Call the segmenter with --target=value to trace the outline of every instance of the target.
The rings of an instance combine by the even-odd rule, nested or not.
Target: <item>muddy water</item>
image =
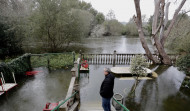
[[[30,77],[22,78],[20,81],[19,78],[16,78],[18,82],[18,87],[15,88],[7,93],[7,95],[2,96],[0,99],[0,111],[42,111],[45,106],[46,102],[56,102],[65,98],[70,81],[71,77],[71,73],[70,70],[58,70],[49,72],[47,68],[43,67],[39,68],[34,69],[41,72],[38,73],[38,74],[33,77]]]
[[[124,105],[132,111],[190,111],[190,98],[182,92],[180,90],[181,83],[184,78],[184,73],[180,72],[174,67],[160,66],[156,71],[159,75],[157,79],[149,80],[144,80],[140,81],[134,94],[130,94],[132,88],[134,84],[134,80],[121,80],[121,78],[116,78],[115,83],[114,92],[122,94],[124,97]],[[42,111],[43,107],[44,107],[46,102],[55,102],[59,100],[64,99],[70,82],[71,74],[70,70],[58,70],[50,72],[44,67],[35,69],[36,70],[43,71],[34,77],[24,78],[20,80],[17,78],[19,86],[7,94],[7,96],[0,97],[0,111]],[[83,43],[75,44],[74,50],[78,50],[82,49],[83,52],[92,53],[113,53],[114,49],[119,53],[145,53],[138,38],[133,38],[121,36],[122,37],[88,38],[81,42]],[[99,94],[99,90],[102,80],[104,79],[103,70],[104,67],[113,67],[110,65],[90,65],[90,71],[89,76],[87,75],[81,74],[80,86],[81,86],[80,92],[81,96],[81,111],[83,111],[82,108],[98,107],[101,108],[101,98]],[[151,51],[153,51],[153,48],[150,43],[150,39],[147,39],[148,45]],[[154,68],[155,66],[151,67]]]
[[[159,74],[158,78],[150,80],[141,80],[138,84],[137,89],[136,87],[135,93],[131,93],[132,90],[131,90],[135,82],[134,80],[128,80],[120,79],[123,77],[117,77],[115,80],[114,92],[117,93],[122,94],[124,98],[124,103],[126,107],[132,111],[190,111],[190,105],[189,107],[190,99],[190,98],[180,91],[180,87],[183,80],[185,76],[182,72],[179,72],[175,67],[171,67],[161,66],[155,71]],[[101,107],[101,98],[99,94],[100,86],[104,78],[103,72],[103,68],[106,67],[113,67],[109,65],[90,65],[90,70],[89,77],[83,74],[81,74],[80,86],[81,86],[80,92],[81,98],[81,111],[82,111],[87,108],[91,109],[96,107],[96,108],[100,109]]]
[[[115,85],[114,92],[122,94],[124,98],[123,103],[126,107],[132,111],[190,111],[190,105],[188,105],[190,102],[190,97],[184,94],[180,89],[181,84],[185,76],[183,72],[178,71],[176,67],[159,66],[155,71],[159,75],[158,78],[150,80],[141,80],[138,84],[137,89],[136,87],[135,93],[131,93],[131,90],[135,82],[134,80],[124,80],[119,77],[115,79]],[[114,49],[119,53],[145,53],[141,45],[139,38],[135,38],[122,36],[121,37],[117,37],[91,38],[84,40],[83,47],[85,47],[84,52],[93,53],[113,53]],[[95,107],[99,109],[101,108],[101,98],[99,94],[100,85],[104,78],[103,71],[104,67],[113,67],[110,65],[90,65],[90,70],[89,77],[85,75],[81,75],[81,80],[80,82],[81,88],[80,92],[81,96],[81,111],[87,108],[91,109]],[[153,53],[153,48],[151,44],[149,39],[146,40],[150,49]],[[157,66],[153,66],[149,69],[153,69]]]

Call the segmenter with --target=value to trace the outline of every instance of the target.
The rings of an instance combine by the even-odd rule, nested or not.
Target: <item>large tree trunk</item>
[[[162,1],[158,0],[154,0],[155,10],[154,8],[154,13],[152,21],[152,35],[154,33],[157,28],[158,18],[159,14],[159,10],[158,10],[160,7],[160,2]],[[157,48],[156,50],[155,42],[153,36],[151,36],[151,41],[154,48],[154,52],[157,53]]]
[[[157,20],[155,17],[154,19],[156,19],[156,20],[153,20],[153,22],[156,22],[156,23],[152,23],[156,25],[154,28],[153,26],[152,33],[153,31],[152,35],[152,38],[154,38],[155,44],[158,51],[161,63],[169,65],[171,65],[171,61],[169,57],[166,53],[162,45],[161,44],[160,39],[159,39],[157,34],[162,26],[163,26],[164,22],[163,23],[164,15],[164,10],[165,4],[165,0],[158,0],[160,1],[155,0],[156,4],[157,3],[155,7],[159,8],[156,10],[155,8],[155,12],[157,12],[158,9],[160,12],[160,22],[158,27],[157,28]],[[157,17],[159,16],[157,15],[153,15]],[[155,13],[153,14],[157,14],[159,13]],[[160,7],[157,7],[158,6]]]
[[[145,39],[144,34],[142,27],[142,23],[141,12],[140,7],[139,0],[135,0],[135,4],[137,16],[136,18],[135,16],[133,17],[136,24],[138,28],[139,37],[142,44],[143,49],[144,48],[148,58],[154,62],[154,63],[158,64],[159,62],[159,60],[153,56],[149,48]]]

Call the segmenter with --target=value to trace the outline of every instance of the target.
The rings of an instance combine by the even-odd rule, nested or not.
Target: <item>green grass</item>
[[[49,66],[51,69],[55,69],[66,68],[73,66],[73,57],[72,53],[64,53],[66,54],[62,53],[64,54],[51,54],[39,56],[31,56],[31,64],[33,68],[44,66],[48,67],[48,58],[49,60]],[[76,59],[78,56],[78,54],[76,54],[75,57]]]

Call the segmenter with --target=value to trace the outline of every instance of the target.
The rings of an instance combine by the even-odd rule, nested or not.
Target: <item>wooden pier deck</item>
[[[0,86],[0,92],[6,92],[15,87],[16,86],[18,85],[15,83],[5,83],[7,84],[2,84],[4,85]]]
[[[131,75],[130,67],[113,67],[110,69],[113,73],[118,74],[127,74],[125,75],[130,74]],[[147,74],[151,74],[152,72],[150,69],[146,68]]]
[[[4,94],[4,92],[0,92],[0,96]]]
[[[102,107],[101,102],[91,103],[90,101],[89,103],[81,106],[79,111],[104,111]],[[112,111],[116,111],[113,105],[111,103],[111,109]]]

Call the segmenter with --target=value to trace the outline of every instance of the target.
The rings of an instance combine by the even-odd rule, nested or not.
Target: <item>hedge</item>
[[[7,81],[11,81],[13,80],[12,75],[13,72],[15,75],[16,76],[24,76],[26,71],[28,71],[32,69],[31,66],[30,59],[31,55],[29,54],[25,54],[21,56],[15,59],[14,59],[11,61],[7,63],[0,63],[0,72],[2,72],[4,76],[6,82]]]

